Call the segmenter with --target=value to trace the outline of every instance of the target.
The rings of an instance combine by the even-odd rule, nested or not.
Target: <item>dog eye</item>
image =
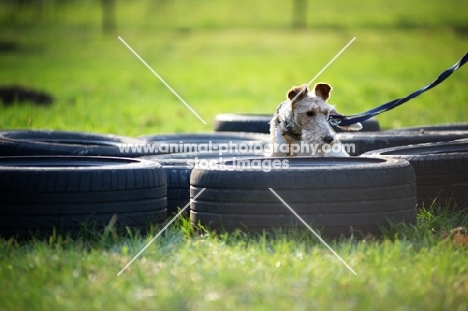
[[[312,111],[307,111],[307,116],[311,117],[314,116],[314,112]]]

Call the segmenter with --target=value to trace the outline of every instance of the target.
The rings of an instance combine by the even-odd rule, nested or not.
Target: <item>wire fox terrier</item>
[[[269,156],[305,156],[328,157],[347,157],[349,156],[336,136],[335,132],[328,122],[330,113],[334,114],[338,114],[333,106],[327,103],[332,88],[329,84],[323,83],[317,83],[314,87],[313,92],[309,91],[307,85],[295,86],[290,89],[287,94],[287,100],[281,103],[277,108],[277,110],[270,123],[270,149],[268,153]],[[339,126],[346,130],[360,130],[363,126],[359,123],[348,126]]]

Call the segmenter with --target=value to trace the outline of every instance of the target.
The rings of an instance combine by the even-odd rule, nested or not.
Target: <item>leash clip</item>
[[[342,121],[342,119],[345,117],[342,115],[334,114],[330,114],[328,120],[329,124],[332,126],[339,126]]]
[[[329,119],[328,121],[331,126],[335,126],[335,127],[339,125],[341,122],[341,121],[334,119]]]

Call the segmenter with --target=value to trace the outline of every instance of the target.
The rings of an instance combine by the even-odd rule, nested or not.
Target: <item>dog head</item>
[[[328,122],[330,113],[337,114],[335,107],[326,102],[330,97],[330,93],[332,88],[329,84],[323,83],[317,83],[314,87],[313,91],[309,91],[307,85],[295,86],[290,89],[287,94],[291,107],[293,121],[297,130],[301,131],[303,141],[312,142],[319,144],[332,144],[336,141],[335,132]],[[361,124],[357,123],[343,128],[350,130],[358,130],[362,128]]]

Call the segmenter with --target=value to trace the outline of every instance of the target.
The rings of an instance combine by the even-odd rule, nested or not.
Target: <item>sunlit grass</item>
[[[468,225],[467,213],[447,214],[438,219],[434,213],[440,213],[441,209],[434,207],[420,212],[417,227],[401,227],[378,238],[370,236],[364,239],[326,240],[332,248],[358,273],[356,277],[307,230],[258,234],[234,233],[215,233],[209,230],[194,232],[185,216],[171,227],[119,276],[117,274],[150,240],[159,228],[154,228],[146,238],[136,235],[128,237],[95,235],[94,239],[89,239],[89,233],[74,238],[57,236],[25,243],[12,240],[0,240],[0,268],[3,290],[0,295],[6,309],[46,309],[56,307],[76,310],[87,309],[116,309],[141,308],[155,310],[210,310],[231,309],[264,310],[292,308],[329,310],[344,309],[362,310],[439,309],[463,309],[467,307],[466,295],[468,276],[465,259],[467,250],[441,237],[452,225]]]
[[[134,136],[151,133],[211,131],[216,114],[230,112],[272,114],[291,86],[307,82],[353,37],[358,39],[316,80],[329,82],[334,88],[330,101],[345,113],[361,112],[393,99],[404,96],[429,83],[444,70],[454,64],[468,49],[468,45],[448,30],[434,31],[429,38],[425,30],[381,32],[360,29],[346,32],[325,31],[253,30],[229,30],[196,30],[186,33],[125,30],[119,33],[155,71],[163,77],[209,125],[203,125],[116,37],[106,37],[90,34],[74,40],[72,30],[55,32],[49,37],[36,40],[39,30],[24,31],[24,44],[39,47],[37,52],[9,55],[1,58],[2,67],[6,69],[0,73],[0,82],[26,84],[51,92],[58,100],[49,108],[20,105],[1,109],[0,128],[45,128],[103,132]],[[435,123],[466,122],[464,103],[468,101],[465,83],[468,77],[468,71],[462,68],[441,85],[409,103],[379,117],[382,127],[395,127]]]

